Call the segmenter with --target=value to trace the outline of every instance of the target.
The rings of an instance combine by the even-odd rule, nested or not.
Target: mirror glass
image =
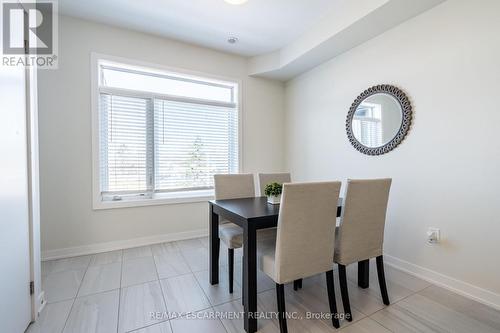
[[[373,148],[383,146],[392,140],[396,135],[401,127],[403,117],[401,105],[394,97],[389,94],[383,93],[378,93],[370,96],[363,100],[356,109],[352,121],[352,132],[358,142],[367,147]]]

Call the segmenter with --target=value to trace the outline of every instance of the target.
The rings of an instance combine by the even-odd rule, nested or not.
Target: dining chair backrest
[[[392,181],[391,179],[367,179],[363,180],[348,180],[345,195],[341,219],[337,237],[337,241],[335,253],[335,262],[345,265],[355,262],[375,257],[382,255],[385,221],[390,188]]]
[[[255,197],[255,190],[254,179],[253,174],[215,174],[214,177],[215,199],[218,200],[231,199],[244,198]]]
[[[275,182],[282,184],[285,183],[290,183],[291,181],[291,177],[290,173],[259,173],[258,175],[259,179],[259,183],[260,193],[261,196],[265,196],[265,187],[269,184]]]
[[[278,221],[275,256],[275,275],[278,280],[277,283],[286,283],[290,281],[328,271],[332,269],[336,215],[341,182],[316,182],[312,183],[284,183]]]

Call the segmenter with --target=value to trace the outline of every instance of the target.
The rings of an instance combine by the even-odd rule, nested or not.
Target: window
[[[94,123],[94,149],[98,150],[94,158],[94,208],[105,208],[169,202],[190,201],[213,195],[213,175],[220,173],[237,173],[239,169],[239,128],[238,83],[162,71],[99,58],[92,60],[96,70],[94,93],[96,97],[94,116],[98,119]]]
[[[361,142],[368,147],[376,147],[382,145],[383,140],[382,137],[382,107],[380,104],[364,102],[363,101],[357,109],[353,118],[352,126],[355,137],[361,138]]]

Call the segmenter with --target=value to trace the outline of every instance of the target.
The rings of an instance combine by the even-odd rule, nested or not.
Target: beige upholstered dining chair
[[[260,193],[261,196],[265,196],[265,187],[269,184],[275,182],[282,184],[291,182],[291,177],[290,173],[259,173],[258,175],[259,179],[259,183]],[[302,287],[302,279],[298,279],[294,281],[294,290],[297,290]],[[269,228],[274,230],[275,228]]]
[[[214,176],[215,200],[233,199],[255,197],[255,191],[254,178],[253,174],[219,174]],[[228,249],[229,293],[233,293],[234,258],[234,249],[242,247],[243,241],[243,229],[237,225],[227,220],[219,221],[219,237],[226,245]]]
[[[284,184],[278,222],[276,242],[258,242],[258,248],[260,255],[259,266],[261,270],[275,281],[276,285],[280,331],[287,332],[284,285],[295,280],[322,273],[326,273],[330,309],[334,327],[339,327],[335,297],[332,265],[335,237],[335,226],[337,205],[332,204],[338,201],[341,184],[340,182],[319,182],[315,183],[306,183]]]
[[[386,286],[383,262],[383,243],[385,222],[389,193],[392,179],[368,179],[366,180],[348,180],[345,195],[340,225],[337,229],[335,240],[334,262],[338,264],[340,285],[345,314],[348,321],[352,320],[347,284],[346,271],[346,265],[376,257],[379,284],[384,304],[390,305]]]
[[[255,197],[255,191],[254,178],[253,174],[220,174],[214,176],[215,199],[218,200],[230,199],[247,198]],[[229,292],[233,293],[234,261],[234,249],[243,247],[243,229],[237,225],[227,220],[221,220],[219,227],[219,237],[226,245],[228,249],[228,262],[229,284]],[[275,239],[275,231],[269,230],[260,230],[257,236],[263,239]]]
[[[260,173],[258,174],[259,180],[260,196],[265,196],[265,187],[269,184],[275,182],[282,184],[285,183],[290,183],[291,181],[291,177],[290,173]]]

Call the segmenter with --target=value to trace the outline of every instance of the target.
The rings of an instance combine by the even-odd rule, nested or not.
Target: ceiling
[[[277,51],[252,57],[249,61],[249,75],[270,78],[285,81],[292,78],[369,40],[426,11],[444,2],[444,0],[338,0],[335,9],[327,14],[312,27],[294,41]]]
[[[246,56],[255,56],[280,49],[298,38],[326,14],[334,9],[339,0],[250,0],[242,5],[231,5],[222,0],[67,0],[59,0],[59,10],[62,14],[118,26],[175,39]],[[238,37],[237,44],[228,44],[227,39],[231,36]]]

